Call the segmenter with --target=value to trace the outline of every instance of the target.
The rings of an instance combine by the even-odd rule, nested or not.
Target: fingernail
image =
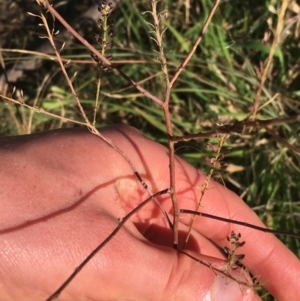
[[[212,300],[215,301],[245,301],[250,300],[250,298],[253,294],[253,293],[252,289],[246,286],[242,285],[235,281],[229,278],[222,274],[218,274],[215,279],[213,284],[212,293]],[[234,278],[238,277],[238,275],[234,275],[231,272],[231,276],[236,277]],[[241,273],[241,270],[239,270],[239,273]]]

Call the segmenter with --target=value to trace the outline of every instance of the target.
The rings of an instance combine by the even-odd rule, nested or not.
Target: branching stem
[[[184,60],[178,68],[176,72],[170,82],[170,85],[173,86],[173,85],[192,57],[198,46],[202,40],[203,37],[210,23],[213,16],[219,5],[221,0],[216,0],[201,30],[198,37],[194,43],[194,44]]]

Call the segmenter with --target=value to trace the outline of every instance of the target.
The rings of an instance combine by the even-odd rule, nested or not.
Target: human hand
[[[149,196],[136,178],[125,159],[99,138],[81,129],[68,129],[0,140],[1,187],[0,220],[0,300],[43,300],[50,296],[96,246],[107,237],[118,224],[119,220]],[[62,293],[59,300],[183,300],[260,300],[250,289],[244,288],[231,280],[224,281],[211,270],[172,249],[172,236],[163,216],[154,202],[150,202],[128,221],[116,236],[91,260]],[[240,226],[227,224],[199,216],[196,220],[187,249],[200,259],[219,267],[225,264],[217,245],[223,247],[228,244],[226,238],[233,228],[247,242],[241,250],[246,256],[243,263],[279,301],[296,300],[300,289],[300,262],[275,236]],[[110,139],[125,152],[153,192],[169,187],[168,153],[164,147],[143,137],[137,130],[124,126],[115,126],[102,129],[101,133]],[[213,181],[202,203],[201,211],[262,226],[257,216],[234,194]],[[179,158],[176,162],[176,191],[180,208],[194,209],[200,194],[200,188],[206,178]],[[184,240],[191,217],[183,214],[180,218],[180,243]],[[167,194],[159,198],[166,211],[172,213],[171,201]]]

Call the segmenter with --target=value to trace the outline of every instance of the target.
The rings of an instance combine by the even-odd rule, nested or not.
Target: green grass
[[[178,78],[171,95],[171,110],[175,136],[214,129],[217,123],[243,119],[249,112],[259,85],[260,67],[269,54],[272,37],[266,43],[262,43],[265,34],[270,32],[269,25],[276,26],[277,16],[269,8],[278,6],[282,1],[223,1],[215,16],[203,40],[189,64]],[[300,227],[300,192],[299,188],[300,158],[298,153],[293,152],[282,145],[272,136],[262,129],[256,128],[245,135],[234,135],[228,140],[227,147],[231,151],[225,159],[227,163],[242,167],[240,171],[222,173],[227,186],[243,197],[244,201],[251,206],[268,226],[276,229],[297,232]],[[142,83],[143,87],[159,97],[164,96],[164,79],[155,49],[155,44],[149,37],[149,26],[150,16],[141,14],[150,8],[146,1],[135,1],[123,0],[120,6],[113,12],[111,19],[115,19],[114,32],[114,41],[115,45],[111,51],[114,63],[131,78]],[[287,10],[285,27],[289,26],[289,35],[282,35],[280,43],[275,52],[272,68],[261,96],[261,104],[265,104],[258,114],[259,119],[267,119],[300,114],[299,87],[300,77],[297,72],[300,66],[297,36],[299,30],[293,10]],[[103,77],[101,106],[97,121],[98,126],[119,123],[130,124],[139,128],[149,137],[161,143],[167,144],[165,124],[160,108],[141,94],[112,72],[107,72]],[[38,105],[52,112],[76,120],[82,120],[73,98],[57,64],[48,61],[36,72],[27,72],[18,85],[24,92],[26,103]],[[212,5],[212,1],[193,1],[188,23],[186,23],[185,7],[179,5],[182,1],[169,1],[169,14],[166,25],[167,29],[164,40],[170,74],[173,75],[180,63],[185,57],[197,35]],[[89,52],[80,45],[75,42],[61,54],[63,58],[75,60],[68,68],[69,74],[79,72],[73,83],[81,99],[88,116],[92,117],[96,88],[94,81],[97,68],[91,62]],[[9,106],[0,103],[1,135],[22,134],[32,113],[24,108]],[[196,167],[206,170],[210,168],[203,159],[208,153],[207,139],[178,144],[179,149],[177,153]],[[59,127],[74,126],[70,123],[62,124],[60,121],[36,112],[32,117],[31,133]],[[42,34],[42,29],[35,25],[30,17],[24,17],[23,12],[21,20],[31,35],[27,37],[24,32],[15,38],[20,49],[32,47],[36,40],[31,33]],[[298,124],[284,124],[274,128],[285,141],[299,146],[299,121]],[[279,237],[299,258],[300,252],[299,239],[287,237]],[[27,60],[23,55],[3,52],[5,64],[15,60]],[[93,34],[97,31],[96,26],[88,25],[83,29],[88,40],[92,41]],[[79,14],[88,3],[82,1],[80,9],[74,12]],[[275,100],[269,101],[276,93],[281,93]],[[273,300],[266,296],[265,300]]]

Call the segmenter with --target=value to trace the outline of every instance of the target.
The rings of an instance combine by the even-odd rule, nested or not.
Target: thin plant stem
[[[259,284],[250,284],[250,283],[238,280],[235,276],[234,278],[227,269],[223,270],[216,268],[211,264],[202,260],[201,260],[190,254],[189,253],[182,250],[178,250],[178,252],[183,254],[195,261],[209,268],[210,269],[218,276],[218,274],[222,274],[223,275],[227,278],[236,282],[240,285],[244,286],[249,287],[252,289],[257,289],[261,287]]]
[[[163,16],[168,12],[164,11],[163,11],[159,13],[157,11],[157,0],[151,0],[152,12],[151,12],[153,19],[153,24],[155,29],[155,33],[156,39],[153,39],[156,43],[158,47],[159,51],[159,57],[161,62],[161,66],[163,73],[165,77],[166,89],[167,91],[169,88],[169,75],[167,63],[167,59],[164,52],[163,41],[163,36],[166,29],[167,28],[161,28],[161,24],[163,20]]]
[[[262,232],[269,233],[276,235],[283,235],[291,237],[300,238],[300,234],[286,231],[276,230],[271,229],[258,226],[246,222],[234,220],[222,217],[209,214],[192,210],[184,209],[180,209],[180,214],[188,214],[206,217],[209,218],[228,223],[241,225],[242,226],[254,229]]]
[[[290,149],[296,152],[300,153],[299,148],[289,144],[287,141],[280,137],[280,139],[277,139],[279,136],[273,131],[268,126],[274,125],[278,125],[286,123],[292,123],[300,121],[300,115],[296,115],[290,117],[280,118],[276,118],[268,120],[262,120],[258,119],[254,120],[245,119],[241,121],[230,124],[220,126],[219,128],[205,133],[201,132],[193,134],[189,134],[182,136],[173,136],[169,138],[174,142],[185,141],[189,141],[195,139],[206,138],[210,138],[216,136],[220,134],[227,134],[231,135],[238,134],[238,135],[243,134],[246,128],[255,127],[263,127],[275,137],[277,141]]]
[[[221,150],[225,142],[228,137],[228,135],[224,134],[222,134],[219,140],[219,143],[217,152],[214,159],[215,159],[212,164],[212,168],[211,168],[209,173],[206,178],[205,182],[202,188],[201,189],[201,193],[200,198],[196,207],[196,211],[198,212],[201,206],[202,202],[204,196],[206,191],[208,190],[209,184],[213,176],[213,174],[219,161],[220,156],[221,154]],[[186,246],[188,241],[191,234],[192,226],[193,228],[197,215],[194,215],[190,224],[189,229],[185,240],[184,249]]]
[[[72,119],[68,119],[70,118],[63,117],[54,113],[49,112],[44,109],[40,107],[34,107],[27,104],[21,101],[13,99],[13,98],[0,94],[0,98],[1,97],[6,100],[15,104],[17,104],[26,108],[34,112],[44,114],[50,116],[54,118],[59,119],[64,122],[69,122],[80,125],[86,126],[86,123],[84,122],[79,121]]]
[[[87,126],[90,126],[90,123],[82,106],[80,100],[68,75],[65,66],[62,61],[61,58],[60,54],[57,49],[55,43],[53,39],[53,32],[50,31],[47,21],[42,12],[40,15],[47,32],[48,36],[48,39],[52,47],[53,48],[61,69],[64,75],[72,93],[76,101],[76,102],[81,114],[85,121]]]
[[[153,25],[149,24],[154,28],[155,37],[157,38],[152,38],[156,43],[159,50],[159,56],[162,70],[164,75],[165,85],[165,92],[164,101],[162,106],[167,133],[169,137],[172,137],[172,126],[170,113],[169,108],[170,97],[172,88],[170,84],[169,75],[167,64],[167,59],[164,52],[163,41],[163,35],[166,29],[166,28],[161,27],[163,17],[166,13],[166,10],[159,13],[157,11],[157,0],[151,0],[151,7],[152,9],[151,14],[153,18]],[[172,202],[173,216],[173,245],[176,250],[178,243],[178,233],[179,213],[179,209],[176,195],[175,168],[175,153],[174,144],[175,144],[172,140],[168,139],[169,159],[170,181],[170,194]]]
[[[210,23],[213,16],[219,5],[221,0],[216,0],[204,24],[198,36],[198,37],[194,43],[194,44],[184,60],[178,68],[176,72],[170,82],[170,85],[173,86],[173,85],[190,60],[192,57],[198,46],[202,40],[203,37]]]
[[[97,85],[96,94],[95,104],[93,118],[93,126],[96,126],[96,119],[97,113],[99,109],[100,105],[100,94],[101,88],[102,76],[103,72],[102,69],[98,71],[99,73],[97,81]]]
[[[102,31],[101,42],[100,40],[101,48],[101,53],[104,57],[108,43],[108,31],[109,27],[108,20],[110,14],[111,8],[109,4],[107,3],[103,4],[102,2],[100,12],[101,10],[102,20],[99,20],[100,24],[99,29],[100,27]],[[102,80],[103,75],[104,71],[104,65],[103,61],[100,60],[100,62],[98,62],[98,72],[97,85],[95,103],[93,118],[93,126],[97,125],[96,124],[96,119],[97,113],[99,110],[101,100],[101,96],[100,96]]]

